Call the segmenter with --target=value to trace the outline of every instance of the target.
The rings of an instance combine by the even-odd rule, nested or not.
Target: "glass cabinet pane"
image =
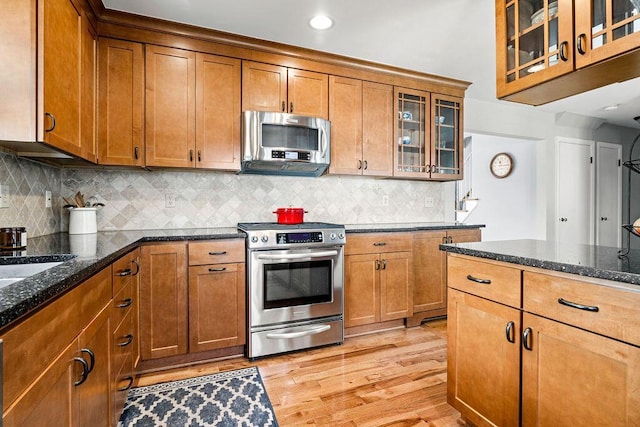
[[[449,175],[457,175],[461,174],[461,161],[462,157],[460,139],[460,115],[461,103],[452,100],[435,98],[433,102],[433,139],[432,174]]]
[[[426,138],[425,135],[426,113],[429,99],[424,96],[403,93],[399,93],[398,100],[398,132],[396,168],[397,172],[422,173],[426,172],[427,158],[428,153],[425,149]]]
[[[640,0],[591,0],[591,48],[595,49],[617,40],[635,33],[640,33]]]

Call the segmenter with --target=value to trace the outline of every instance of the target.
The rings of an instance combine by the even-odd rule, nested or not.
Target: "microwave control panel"
[[[272,160],[273,159],[294,160],[311,161],[311,152],[286,151],[282,150],[273,150],[271,153]]]

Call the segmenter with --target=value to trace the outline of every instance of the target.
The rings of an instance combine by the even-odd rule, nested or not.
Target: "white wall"
[[[483,241],[517,239],[539,239],[536,226],[537,202],[536,192],[537,188],[537,145],[536,141],[479,134],[471,134],[473,163],[472,174],[472,184],[473,196],[479,199],[477,207],[467,218],[466,223],[481,223],[487,225],[483,232]],[[498,179],[493,176],[489,169],[490,160],[499,152],[508,152],[514,160],[514,167],[511,174],[506,178]]]

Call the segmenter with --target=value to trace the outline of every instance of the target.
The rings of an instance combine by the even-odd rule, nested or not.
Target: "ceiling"
[[[309,48],[472,82],[466,94],[467,98],[496,102],[495,91],[495,63],[494,0],[235,0],[102,0],[106,8],[124,11],[302,47]],[[611,124],[633,128],[640,126],[632,118],[640,115],[640,78],[598,89],[538,107],[521,107],[540,109],[554,113],[568,112],[602,119]],[[333,27],[325,31],[314,30],[308,24],[309,19],[317,13],[325,13],[336,21]],[[618,103],[619,109],[606,112],[603,107]]]

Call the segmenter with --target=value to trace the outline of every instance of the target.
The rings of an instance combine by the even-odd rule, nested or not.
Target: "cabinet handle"
[[[43,130],[46,132],[50,132],[54,130],[56,126],[56,123],[54,115],[50,113],[46,112],[45,115],[46,116],[50,118],[51,122],[51,127],[47,129]]]
[[[134,338],[132,334],[128,334],[122,337],[125,338],[125,341],[117,343],[117,345],[121,347],[125,347],[131,344]]]
[[[364,170],[367,170],[368,168],[368,162],[366,159],[364,162]]]
[[[132,305],[133,301],[133,299],[132,298],[129,298],[122,300],[123,301],[115,306],[118,308],[126,308]]]
[[[226,271],[226,267],[220,267],[218,268],[209,268],[208,271],[211,272],[219,272]]]
[[[193,162],[193,154],[194,154],[192,149],[190,150],[189,151],[189,156],[190,162]]]
[[[586,54],[586,51],[583,45],[583,39],[585,45],[587,40],[586,34],[583,33],[579,35],[577,39],[577,48],[578,52],[582,55]]]
[[[132,275],[133,276],[137,276],[139,274],[140,270],[140,266],[137,260],[133,260],[132,263],[133,264],[136,266],[136,270],[135,271]]]
[[[523,345],[526,350],[532,351],[532,343],[530,342],[532,329],[528,327],[524,330],[523,335]]]
[[[293,113],[294,109],[293,102],[290,102],[290,111],[288,112]]]
[[[572,302],[559,297],[558,302],[559,304],[578,309],[591,312],[599,312],[599,307],[597,306],[590,306]]]
[[[515,332],[514,328],[515,324],[512,320],[507,323],[506,330],[506,337],[507,341],[511,343],[515,343]]]
[[[85,353],[89,355],[90,362],[89,362],[87,375],[93,371],[95,364],[95,355],[92,350],[91,350],[87,348],[83,348],[82,350],[81,348],[81,353]]]
[[[139,149],[136,145],[136,147],[134,147],[134,159],[139,159]]]
[[[124,378],[124,379],[128,381],[128,382],[127,386],[120,388],[117,389],[117,391],[121,392],[126,391],[130,389],[133,383],[134,379],[132,376],[128,376]]]
[[[386,246],[386,242],[374,242],[374,244],[372,245],[377,246]]]
[[[384,258],[382,261],[382,270],[386,270],[386,261]]]
[[[132,274],[132,270],[129,268],[127,268],[117,273],[117,275],[121,277],[125,277],[130,275]]]
[[[220,251],[216,252],[212,251],[213,252],[209,252],[209,255],[213,256],[217,256],[226,255],[227,253],[227,251]]]
[[[569,42],[565,41],[560,44],[560,50],[559,55],[561,59],[562,60],[566,62],[567,61],[568,61],[567,51],[568,49],[568,43]]]
[[[374,269],[379,270],[381,269],[381,265],[379,260],[376,260],[376,268]]]
[[[74,386],[78,386],[85,382],[88,376],[89,372],[89,368],[87,362],[81,357],[74,357],[73,360],[80,363],[82,366],[83,371],[82,369],[81,379],[77,381],[74,382]]]
[[[363,165],[362,160],[358,160],[358,170],[361,170]]]
[[[491,284],[491,280],[489,279],[483,279],[477,278],[471,275],[468,275],[467,278],[470,282],[471,281],[482,284]]]
[[[201,150],[198,150],[197,152],[197,156],[198,162],[201,162]]]
[[[282,101],[282,112],[285,112],[286,110],[286,105],[285,101]]]

